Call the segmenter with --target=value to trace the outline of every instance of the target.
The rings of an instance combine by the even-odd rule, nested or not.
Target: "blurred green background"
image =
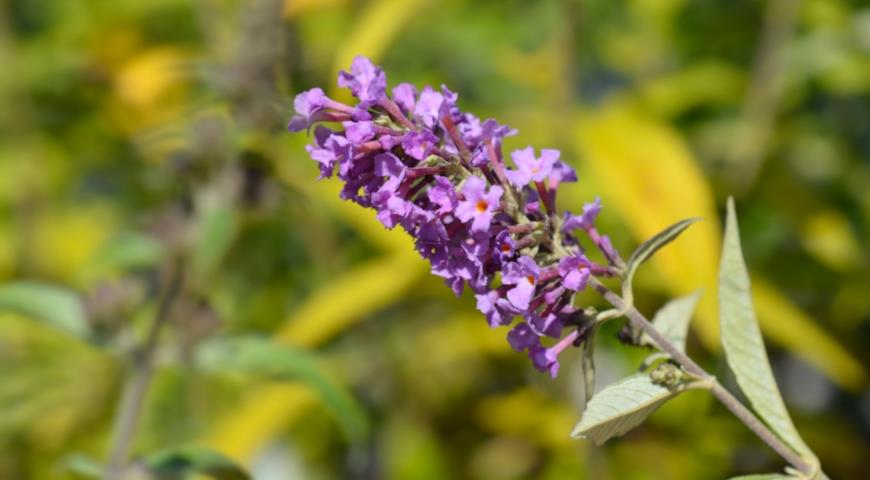
[[[870,334],[870,6],[866,1],[812,0],[461,1],[411,0],[6,0],[0,3],[0,472],[0,479],[82,478],[109,454],[117,405],[174,274],[181,278],[153,357],[154,375],[142,407],[132,457],[187,444],[211,448],[247,466],[258,480],[307,478],[412,479],[711,479],[781,468],[780,460],[704,392],[691,392],[666,405],[641,428],[600,448],[567,436],[579,416],[582,391],[578,362],[568,359],[556,382],[534,371],[504,340],[506,329],[490,330],[467,294],[456,300],[416,255],[404,233],[383,230],[372,212],[339,202],[337,181],[316,182],[317,170],[304,152],[305,136],[285,133],[294,93],[319,85],[341,100],[334,76],[360,53],[385,67],[391,86],[401,81],[450,85],[463,109],[519,128],[505,148],[554,147],[580,172],[581,183],[565,187],[560,202],[572,210],[599,195],[603,200],[602,228],[624,252],[679,218],[706,218],[644,268],[638,279],[638,307],[649,314],[674,294],[705,290],[688,351],[724,379],[725,369],[717,343],[715,282],[724,198],[735,195],[756,304],[780,386],[802,433],[832,478],[865,478],[870,467],[870,392],[867,381]],[[598,338],[599,387],[634,370],[643,355],[614,341],[615,325]],[[253,342],[229,347],[219,341],[240,337]]]

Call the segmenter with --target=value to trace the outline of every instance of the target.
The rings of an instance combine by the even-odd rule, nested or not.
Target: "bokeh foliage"
[[[466,296],[457,300],[431,276],[403,233],[385,231],[370,213],[339,201],[336,182],[316,182],[316,169],[303,150],[306,137],[284,133],[294,92],[321,85],[338,99],[334,75],[359,53],[383,64],[390,80],[450,85],[465,110],[496,118],[521,130],[506,147],[557,147],[582,176],[560,200],[572,208],[600,194],[606,207],[602,226],[624,252],[681,217],[706,218],[660,254],[636,278],[637,306],[650,313],[670,297],[705,288],[687,349],[721,375],[714,289],[724,198],[734,193],[740,206],[744,253],[752,270],[756,307],[782,389],[800,430],[832,478],[857,478],[870,467],[870,390],[866,389],[870,327],[870,232],[870,7],[858,1],[820,0],[663,1],[207,0],[8,0],[0,5],[0,211],[0,429],[0,478],[75,478],[73,454],[104,460],[129,352],[154,316],[168,269],[182,262],[186,283],[162,340],[134,451],[138,457],[179,444],[209,447],[251,468],[259,478],[718,478],[743,472],[777,470],[777,459],[701,392],[687,393],[666,406],[643,428],[600,449],[568,438],[583,396],[574,360],[557,382],[538,375],[507,347],[504,330],[490,330]],[[642,355],[626,351],[605,331],[598,349],[601,384],[628,373]],[[266,345],[253,356],[227,353],[213,343],[233,336]],[[55,296],[21,304],[21,288],[48,285]]]

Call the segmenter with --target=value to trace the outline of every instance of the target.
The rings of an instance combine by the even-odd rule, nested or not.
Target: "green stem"
[[[788,446],[732,394],[721,385],[712,375],[708,373],[682,351],[661,335],[646,317],[595,278],[591,276],[590,281],[596,290],[606,301],[619,310],[624,312],[631,325],[647,334],[654,342],[678,364],[688,372],[700,378],[710,382],[710,391],[719,401],[754,433],[791,465],[806,475],[811,477],[814,473],[814,468],[805,460]]]
[[[168,320],[171,308],[181,289],[183,281],[183,272],[180,265],[175,265],[153,321],[143,346],[133,353],[129,374],[123,390],[115,418],[112,437],[111,449],[104,479],[109,480],[121,480],[129,458],[130,450],[135,434],[142,406],[153,376],[154,359],[159,341],[161,330]]]

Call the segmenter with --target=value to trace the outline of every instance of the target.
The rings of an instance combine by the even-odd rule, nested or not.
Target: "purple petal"
[[[535,286],[527,280],[522,280],[516,284],[516,286],[508,291],[506,296],[512,306],[519,310],[523,311],[527,310],[535,291]]]
[[[392,93],[393,98],[395,101],[404,112],[409,114],[414,112],[417,92],[415,87],[408,83],[402,83],[393,88]]]
[[[540,346],[540,341],[538,336],[531,330],[527,324],[523,323],[519,323],[511,329],[507,336],[507,340],[513,349],[518,352],[528,349],[533,349]]]

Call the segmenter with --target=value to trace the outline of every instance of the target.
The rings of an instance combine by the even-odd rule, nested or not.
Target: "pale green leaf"
[[[666,304],[656,312],[652,322],[657,331],[681,351],[685,352],[686,341],[689,325],[696,306],[701,295],[699,291],[692,294],[672,300]],[[651,345],[655,345],[655,343],[649,336],[645,335],[642,338],[642,344]]]
[[[124,232],[111,239],[103,247],[98,255],[96,262],[103,265],[121,269],[151,266],[158,263],[164,253],[162,245],[153,237],[139,232]]]
[[[89,330],[83,305],[79,296],[72,291],[58,286],[44,283],[22,281],[0,285],[0,311],[11,311],[27,317],[81,338],[88,336]]]
[[[210,206],[204,213],[197,230],[197,237],[192,255],[191,268],[194,275],[198,280],[203,281],[207,279],[209,275],[213,273],[232,245],[238,233],[239,228],[238,221],[235,211],[229,206],[218,204]]]
[[[354,440],[359,440],[364,436],[367,429],[366,420],[361,408],[346,389],[328,376],[317,358],[312,354],[303,350],[256,338],[241,338],[229,340],[214,341],[200,347],[197,355],[201,366],[220,371],[236,371],[268,378],[283,380],[299,380],[311,386],[320,396],[324,404],[336,418],[349,437]]]
[[[669,226],[644,242],[634,251],[626,263],[626,270],[623,284],[630,287],[634,275],[638,267],[652,256],[660,249],[677,238],[687,227],[701,219],[696,217],[682,220]]]
[[[61,463],[64,469],[70,473],[75,478],[100,479],[104,477],[105,473],[105,466],[94,459],[88,456],[80,454],[72,454],[62,459]]]
[[[719,277],[719,303],[722,341],[727,361],[739,386],[755,410],[762,418],[782,439],[805,458],[814,459],[814,455],[800,437],[787,411],[775,381],[769,362],[752,303],[749,275],[743,259],[733,199],[729,198],[727,208],[727,217]]]
[[[181,480],[189,478],[195,474],[218,480],[248,480],[252,478],[243,468],[225,456],[213,450],[195,447],[184,447],[186,448],[170,449],[147,457],[144,462],[156,479],[161,480]]]
[[[678,394],[680,390],[673,390],[653,383],[648,375],[637,374],[610,385],[592,397],[583,413],[580,421],[571,433],[571,437],[591,439],[597,446],[611,438],[622,435],[640,424],[661,405]]]

